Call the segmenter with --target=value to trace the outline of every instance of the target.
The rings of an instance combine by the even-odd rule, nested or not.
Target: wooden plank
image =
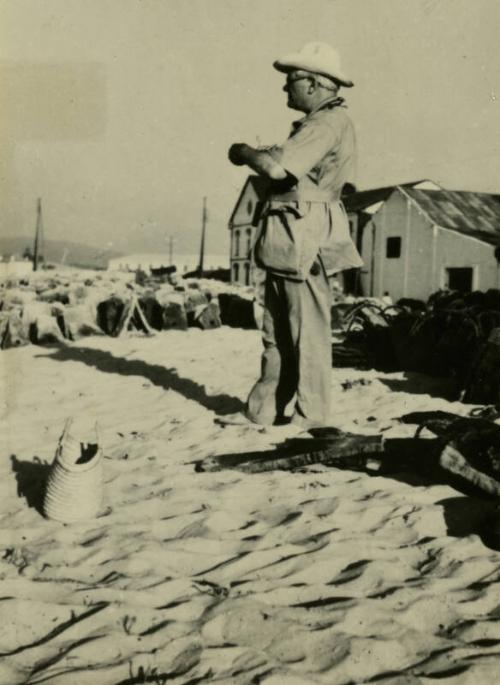
[[[469,462],[456,448],[451,442],[444,449],[440,457],[440,464],[442,468],[450,472],[463,478],[490,495],[500,497],[500,482],[485,473],[474,468]]]
[[[290,470],[314,464],[322,463],[332,466],[341,465],[345,468],[365,468],[370,459],[382,453],[384,448],[384,438],[380,435],[367,436],[342,433],[338,436],[324,439],[318,438],[290,440],[272,450],[251,453],[224,455],[219,457],[209,457],[199,464],[198,471],[218,471],[225,468],[230,468],[249,473],[255,473],[276,470]]]

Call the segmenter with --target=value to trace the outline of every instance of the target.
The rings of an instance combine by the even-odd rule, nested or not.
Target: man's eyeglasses
[[[298,76],[294,78],[287,77],[285,87],[285,91],[294,83],[301,80],[307,79],[314,83],[319,87],[329,91],[336,92],[336,88],[331,88],[317,80],[313,75],[306,75],[302,76]]]
[[[287,76],[286,83],[287,84],[285,84],[287,88],[291,86],[294,83],[298,81],[312,78],[309,76],[298,76],[294,78],[288,77]]]

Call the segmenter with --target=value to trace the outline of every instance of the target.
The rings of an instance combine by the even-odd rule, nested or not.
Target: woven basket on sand
[[[103,492],[102,451],[100,444],[97,424],[95,428],[95,442],[91,443],[81,442],[73,437],[69,431],[73,419],[69,419],[66,423],[58,445],[53,463],[48,477],[44,500],[44,514],[48,518],[67,523],[85,519],[94,518],[99,514],[102,504]]]

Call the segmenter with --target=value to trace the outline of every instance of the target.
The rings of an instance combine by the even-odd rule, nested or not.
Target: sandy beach
[[[492,683],[496,680],[500,637],[500,554],[482,543],[479,525],[494,504],[441,483],[430,483],[408,473],[389,477],[313,465],[296,472],[243,473],[229,469],[214,473],[197,473],[195,464],[208,456],[268,449],[299,432],[290,426],[267,428],[219,424],[216,419],[241,409],[249,387],[258,374],[261,348],[260,332],[223,327],[213,330],[165,331],[150,338],[135,333],[119,339],[95,336],[59,347],[30,346],[3,351],[0,360],[5,393],[2,406],[0,593],[0,684],[111,685],[140,683],[309,684],[383,683],[387,684]],[[413,436],[415,428],[395,420],[407,411],[442,409],[466,415],[471,407],[442,399],[443,382],[422,376],[333,368],[332,389],[335,410],[331,424],[346,431],[397,437]],[[67,416],[82,424],[99,423],[104,450],[105,505],[100,518],[66,525],[43,518],[38,482],[46,473]]]
[[[500,678],[500,0],[0,0],[0,651],[0,685],[495,685]],[[305,430],[277,412],[281,425],[266,427],[236,419],[260,374],[263,327],[277,342],[282,368],[269,356],[268,371],[279,373],[279,393],[300,390],[295,422],[322,423],[331,383],[330,423]],[[265,401],[254,417],[274,414]],[[428,412],[426,422],[407,414]]]

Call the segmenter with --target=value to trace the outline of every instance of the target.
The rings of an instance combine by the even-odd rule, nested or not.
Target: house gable
[[[257,204],[265,198],[267,184],[265,180],[256,176],[250,176],[244,185],[236,204],[230,219],[229,224],[230,229],[237,226],[247,226],[252,224],[254,220]]]
[[[433,181],[429,180],[423,180],[418,182],[410,184],[403,184],[403,187],[407,187],[406,186],[422,190],[442,190],[442,187],[437,184]]]
[[[402,297],[414,297],[425,299],[430,294],[427,289],[433,278],[432,240],[433,236],[433,224],[425,212],[421,211],[406,195],[401,187],[396,187],[385,200],[380,210],[370,217],[362,236],[362,255],[365,265],[361,275],[363,294],[380,297],[387,293],[396,301]]]

